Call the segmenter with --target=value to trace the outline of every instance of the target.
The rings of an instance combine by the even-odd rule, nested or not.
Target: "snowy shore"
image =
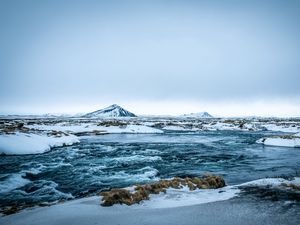
[[[47,225],[78,224],[98,224],[113,225],[118,224],[143,225],[148,225],[187,224],[191,225],[196,224],[226,224],[230,225],[239,224],[298,224],[300,216],[292,210],[285,211],[281,214],[276,213],[281,203],[274,204],[272,201],[260,200],[244,197],[232,198],[238,195],[238,187],[252,186],[272,186],[276,188],[280,188],[282,184],[300,184],[300,178],[291,181],[280,178],[274,179],[262,179],[246,183],[236,186],[228,186],[218,192],[210,193],[211,190],[201,190],[197,193],[184,190],[185,194],[181,193],[174,193],[170,190],[165,194],[165,198],[159,195],[156,196],[146,204],[142,204],[129,206],[123,205],[115,205],[111,207],[104,207],[100,206],[101,197],[96,196],[74,200],[48,207],[27,209],[15,214],[1,217],[0,223],[4,225],[34,225],[42,224]],[[224,198],[217,197],[222,195]],[[163,206],[160,204],[166,202]],[[237,190],[234,192],[229,190]],[[286,203],[282,203],[286,207]]]
[[[65,145],[71,145],[79,142],[79,138],[73,135],[67,134],[69,135],[53,136],[49,136],[46,134],[21,133],[20,133],[18,132],[14,134],[0,135],[0,154],[12,155],[16,154],[20,155],[27,154],[36,154],[43,153],[49,151],[53,147],[57,147]]]
[[[182,118],[137,118],[126,119],[118,118],[105,120],[91,119],[61,118],[58,120],[52,118],[48,118],[31,120],[24,119],[18,120],[4,120],[0,125],[0,154],[37,154],[47,152],[53,147],[65,145],[71,145],[80,141],[79,136],[85,136],[111,134],[161,134],[165,132],[185,132],[214,131],[226,130],[231,131],[266,131],[286,133],[289,135],[300,131],[300,122],[297,120],[293,121],[287,120],[274,121],[273,119],[266,120],[222,119],[199,120]],[[296,135],[291,138],[267,137],[259,140],[258,142],[266,145],[290,147],[300,147],[300,137]],[[58,136],[51,133],[58,134],[64,134]]]
[[[300,133],[295,133],[297,134],[281,136],[268,137],[259,139],[257,142],[258,143],[271,146],[289,147],[293,147],[296,148],[300,147]]]
[[[129,134],[162,133],[164,131],[143,125],[134,125],[112,126],[98,126],[94,124],[90,124],[66,125],[62,122],[61,124],[49,125],[36,125],[38,124],[23,126],[23,125],[19,128],[12,126],[3,127],[5,129],[10,129],[9,132],[0,132],[0,154],[10,155],[39,154],[49,151],[54,147],[58,147],[66,145],[71,145],[80,142],[79,136],[84,135],[92,135],[121,133]]]

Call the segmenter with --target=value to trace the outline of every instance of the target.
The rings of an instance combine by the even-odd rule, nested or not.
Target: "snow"
[[[292,136],[299,137],[300,137],[300,133],[297,133]]]
[[[286,125],[272,124],[264,124],[261,126],[265,128],[269,131],[275,131],[282,132],[293,133],[298,132],[300,131],[299,127],[290,125]]]
[[[203,118],[213,118],[209,113],[205,112],[200,112],[196,113],[184,114],[183,117],[188,117]]]
[[[102,127],[100,128],[110,133],[163,133],[163,131],[158,129],[149,127],[142,125],[128,125],[126,126],[122,127],[114,126],[106,127]]]
[[[115,104],[114,104],[110,106],[100,110],[95,111],[91,113],[86,114],[85,117],[94,117],[103,118],[120,117],[136,117],[136,115]]]
[[[67,125],[63,124],[51,125],[27,125],[26,127],[33,129],[44,130],[53,130],[67,132],[75,133],[84,132],[103,131],[105,133],[163,133],[163,131],[158,129],[142,125],[136,125],[114,126],[97,126],[96,124],[88,123],[89,124],[82,123],[84,124],[76,125]]]
[[[270,186],[277,187],[282,185],[283,184],[291,184],[300,185],[300,177],[295,177],[295,178],[291,180],[287,180],[283,178],[268,178],[260,179],[248,182],[239,185],[237,185],[241,187],[246,186]]]
[[[21,133],[15,133],[17,134],[1,135],[0,138],[0,153],[10,155],[21,154],[19,155],[26,154],[36,154],[43,153],[49,151],[53,147],[68,145],[79,142],[78,136],[70,135],[57,137],[44,135]]]
[[[237,221],[237,215],[248,210],[248,208],[241,207],[241,201],[237,201],[238,205],[231,202],[226,203],[226,200],[237,197],[241,191],[240,188],[250,186],[268,186],[271,188],[285,188],[281,184],[300,184],[300,177],[291,180],[287,180],[282,178],[267,178],[252,181],[233,186],[228,186],[218,189],[203,189],[191,191],[186,187],[182,189],[175,189],[169,188],[166,193],[161,193],[157,195],[151,195],[150,200],[141,202],[142,203],[129,206],[123,205],[116,205],[109,207],[102,207],[100,204],[102,197],[96,196],[82,198],[65,202],[47,207],[38,207],[24,210],[15,214],[2,217],[0,219],[1,224],[65,224],[69,223],[74,224],[123,224],[127,217],[129,220],[124,224],[149,224],[149,221],[155,221],[150,224],[161,224],[155,222],[162,221],[171,221],[166,224],[183,224],[179,222],[177,223],[174,221],[186,221],[187,218],[192,218],[196,215],[206,214],[209,212],[214,212],[204,221],[202,217],[195,219],[194,224],[199,224],[199,221],[207,222],[212,221],[213,216],[222,217],[220,221],[212,224],[220,224],[225,221],[226,224],[241,224],[240,222],[254,215],[252,211],[249,212]],[[230,215],[224,220],[223,216],[233,212],[238,209],[242,209],[234,215]],[[204,204],[210,202],[220,202],[220,207],[215,208],[216,204]],[[159,219],[155,220],[159,215],[166,215],[166,220]],[[261,201],[258,205],[253,206],[261,208]],[[132,191],[133,186],[125,189]],[[228,222],[228,218],[234,218],[234,220]],[[219,214],[219,209],[225,211]],[[203,205],[202,209],[195,206],[199,206]],[[238,207],[233,209],[233,204]],[[265,216],[264,219],[261,224],[265,223]],[[147,218],[145,221],[141,218]],[[185,209],[187,212],[182,213]],[[275,215],[271,214],[272,218]],[[183,216],[186,219],[182,220]],[[173,217],[177,215],[175,219]],[[190,212],[190,214],[185,213]]]
[[[229,123],[218,122],[214,124],[206,124],[202,126],[208,130],[213,130],[211,131],[218,130],[239,130],[241,129],[233,124]]]
[[[166,130],[178,131],[182,131],[186,130],[184,127],[172,125],[168,125],[170,126],[165,126],[161,129]]]
[[[169,208],[194,205],[226,200],[230,199],[236,196],[240,193],[239,187],[250,186],[267,186],[278,187],[284,184],[293,184],[300,185],[300,177],[297,177],[292,180],[288,180],[281,178],[268,178],[256,180],[232,186],[226,186],[222,188],[216,189],[197,189],[191,192],[188,187],[184,187],[181,189],[177,189],[169,188],[166,193],[161,193],[157,195],[151,195],[149,201],[145,201],[141,203],[141,207],[158,208]]]
[[[78,125],[72,124],[67,125],[64,123],[59,123],[61,124],[51,125],[27,125],[25,126],[31,129],[35,129],[49,131],[53,130],[56,131],[68,132],[75,133],[84,132],[101,131],[101,130],[103,131],[105,130],[101,129],[103,127],[98,126],[95,124],[88,124],[83,123]]]
[[[278,136],[280,137],[272,137],[262,138],[257,141],[257,143],[266,145],[271,146],[289,147],[300,147],[300,138],[298,133],[292,136],[294,137],[291,138],[285,138]]]
[[[227,186],[223,188],[215,189],[197,189],[191,192],[187,186],[180,189],[168,188],[166,193],[161,193],[157,195],[150,195],[150,201],[145,201],[141,203],[141,207],[154,208],[171,208],[175,207],[188,206],[213,202],[227,200],[236,196],[240,191],[237,187],[231,186]]]

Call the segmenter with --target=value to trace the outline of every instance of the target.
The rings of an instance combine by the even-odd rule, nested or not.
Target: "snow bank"
[[[61,124],[55,125],[28,125],[27,127],[32,129],[47,130],[63,131],[64,132],[75,133],[86,132],[101,131],[105,133],[163,133],[163,131],[155,128],[150,127],[143,125],[136,125],[114,126],[98,126],[95,124],[88,123],[90,124],[70,125]]]
[[[281,178],[268,178],[256,180],[232,186],[226,186],[222,188],[216,189],[197,189],[191,192],[187,186],[181,189],[177,189],[169,188],[166,193],[161,193],[157,195],[150,195],[150,200],[140,203],[141,207],[158,208],[169,208],[194,205],[226,200],[227,200],[239,195],[240,191],[239,187],[250,186],[266,186],[279,187],[285,184],[291,184],[300,185],[300,177],[297,177],[292,180],[288,180]]]
[[[197,189],[191,192],[187,186],[180,189],[169,188],[166,193],[161,193],[157,195],[150,195],[150,200],[141,202],[141,207],[158,208],[170,208],[184,206],[188,206],[202,204],[212,202],[227,200],[236,196],[241,191],[237,187],[231,186],[227,186],[222,188],[216,189]]]
[[[203,126],[205,129],[213,131],[218,130],[240,130],[242,129],[238,127],[231,123],[228,123],[218,122],[214,124],[204,124]]]
[[[184,127],[172,125],[167,125],[169,126],[165,126],[161,129],[165,130],[176,131],[183,131],[188,130],[184,128]]]
[[[292,136],[299,137],[300,137],[300,133],[297,133]]]
[[[27,125],[25,126],[31,129],[35,129],[47,131],[56,130],[54,131],[70,132],[74,133],[85,132],[91,132],[95,130],[101,130],[98,125],[92,124],[83,124],[75,125],[70,124],[66,125],[65,123],[58,123],[60,124],[52,125],[36,125],[38,124],[32,125]]]
[[[114,126],[104,127],[100,127],[102,131],[102,129],[109,133],[163,133],[163,131],[158,129],[142,125],[128,125],[123,127]]]
[[[15,133],[17,134],[1,135],[0,138],[0,153],[9,155],[20,154],[34,154],[43,153],[49,151],[53,147],[68,145],[79,142],[78,136],[71,135],[58,137],[43,135],[32,134],[22,133]]]
[[[246,186],[268,186],[277,187],[282,185],[283,184],[291,184],[300,185],[300,177],[295,177],[294,179],[290,180],[289,180],[282,178],[268,178],[260,179],[248,182],[239,185],[237,185],[241,187]]]
[[[286,125],[270,124],[263,124],[262,127],[263,127],[270,131],[274,131],[283,132],[292,133],[299,132],[300,129],[296,126],[292,126],[292,124],[290,125]]]
[[[296,135],[299,135],[297,134],[295,135],[292,136],[294,137],[288,138],[280,137],[272,137],[262,138],[257,141],[257,143],[266,145],[271,146],[289,147],[300,147],[300,137]]]

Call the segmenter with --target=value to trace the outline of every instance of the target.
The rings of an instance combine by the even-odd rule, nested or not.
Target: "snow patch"
[[[282,132],[293,133],[298,132],[300,131],[299,127],[290,125],[286,125],[272,124],[265,124],[261,126],[265,128],[269,131],[275,131]]]
[[[112,105],[106,108],[84,115],[86,117],[94,117],[103,118],[120,117],[136,117],[136,115],[115,104]]]
[[[113,126],[98,126],[94,124],[88,123],[90,124],[70,125],[61,124],[57,125],[31,125],[25,126],[32,129],[44,130],[48,130],[46,131],[52,130],[66,132],[75,134],[77,133],[86,132],[101,131],[104,133],[163,133],[163,131],[155,128],[150,127],[143,125],[135,125]]]
[[[291,184],[300,185],[300,177],[295,177],[294,179],[290,180],[289,180],[282,178],[268,178],[260,179],[248,182],[239,185],[237,185],[241,187],[246,186],[270,186],[277,187],[283,184]]]
[[[171,208],[175,207],[195,205],[207,203],[212,202],[227,200],[236,196],[240,191],[237,187],[231,186],[227,186],[222,188],[216,189],[197,189],[191,192],[187,186],[180,189],[168,188],[166,193],[161,193],[157,195],[150,195],[150,200],[142,202],[141,205],[145,207],[154,208]]]
[[[293,135],[292,137],[288,138],[284,138],[284,136],[280,137],[270,137],[262,138],[257,141],[257,143],[266,145],[271,146],[289,147],[300,147],[300,138],[298,135],[297,137],[298,133],[297,135]]]
[[[36,154],[43,153],[49,151],[52,147],[56,147],[66,145],[71,145],[80,141],[77,136],[71,135],[56,137],[52,136],[32,134],[22,133],[18,133],[14,134],[0,135],[0,154],[14,155],[31,154]]]

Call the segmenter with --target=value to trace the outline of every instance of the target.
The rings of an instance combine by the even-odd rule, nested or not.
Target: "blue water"
[[[279,147],[268,147],[255,143],[258,138],[271,134],[264,132],[228,131],[204,131],[202,132],[172,132],[161,134],[116,134],[88,137],[82,137],[81,142],[72,146],[55,148],[48,153],[37,155],[13,156],[0,156],[0,208],[13,205],[36,204],[80,197],[95,193],[115,187],[124,187],[139,183],[151,182],[163,178],[168,178],[176,176],[189,176],[200,175],[207,172],[222,175],[228,184],[237,184],[252,180],[273,176],[294,176],[299,173],[300,163],[300,149]]]

